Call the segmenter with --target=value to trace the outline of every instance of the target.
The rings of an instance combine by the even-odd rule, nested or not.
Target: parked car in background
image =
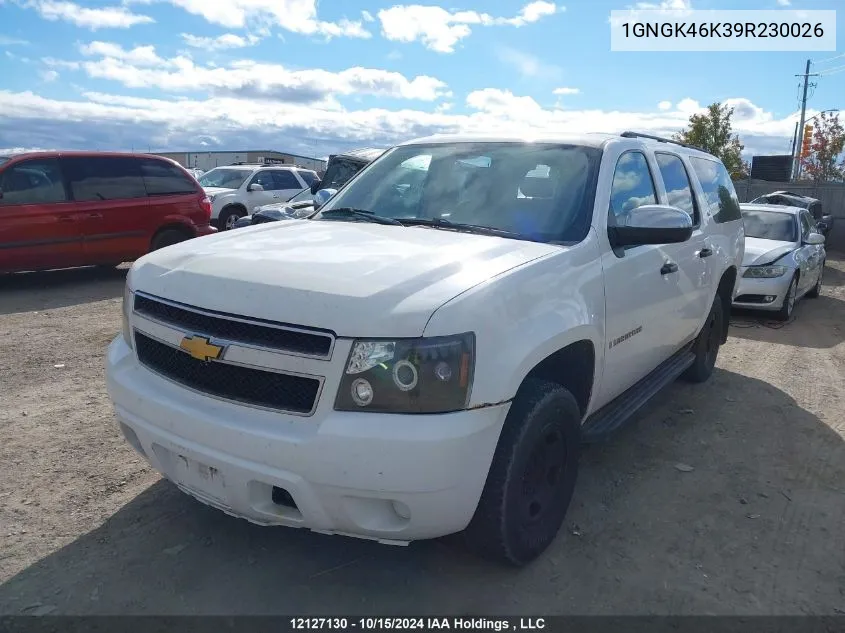
[[[777,191],[772,193],[763,195],[751,201],[750,204],[765,204],[786,206],[807,209],[813,219],[813,223],[823,235],[828,235],[832,229],[834,224],[834,217],[832,213],[824,211],[820,200],[805,195],[787,191]]]
[[[792,316],[795,305],[803,296],[818,297],[821,291],[826,253],[824,246],[825,238],[815,227],[814,219],[807,209],[769,204],[756,204],[749,203],[741,205],[745,229],[745,250],[738,292],[733,302],[734,307],[777,312],[778,319],[787,320]]]
[[[217,232],[210,224],[211,205],[204,191],[182,167],[169,159],[143,154],[88,152],[36,152],[0,157],[0,272],[28,271],[91,265],[115,265],[187,239]]]
[[[350,179],[371,162],[380,156],[386,150],[373,148],[363,148],[329,156],[326,172],[322,179],[317,179],[288,200],[255,207],[250,215],[239,219],[235,224],[235,228],[281,220],[307,217],[315,211],[314,200],[318,192],[327,190],[336,191],[345,185]]]
[[[317,179],[316,172],[297,167],[276,165],[252,164],[236,164],[213,168],[201,176],[198,181],[204,188],[212,204],[212,222],[221,230],[232,229],[239,218],[248,215],[250,209],[275,201],[285,202]]]
[[[565,518],[576,483],[582,442],[605,439],[655,394],[681,376],[694,383],[708,380],[727,335],[730,309],[743,252],[743,222],[729,172],[716,156],[667,140],[627,132],[621,135],[578,134],[542,139],[443,136],[407,142],[388,151],[341,188],[312,218],[217,235],[196,246],[180,245],[135,262],[127,277],[122,330],[107,353],[107,387],[125,440],[181,490],[224,512],[264,525],[285,525],[397,544],[464,531],[467,543],[486,556],[515,565],[527,564],[551,545]]]
[[[195,168],[190,168],[192,169],[187,169],[188,173],[190,173],[194,178],[199,179],[205,172],[204,170]]]

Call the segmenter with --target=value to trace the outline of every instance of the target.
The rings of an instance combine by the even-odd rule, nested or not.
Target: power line
[[[824,76],[837,73],[842,71],[845,70],[845,65],[841,65],[830,69],[824,70],[820,73],[819,72],[819,76]]]
[[[842,58],[845,58],[845,53],[839,55],[814,62],[812,62],[816,65],[822,64]]]

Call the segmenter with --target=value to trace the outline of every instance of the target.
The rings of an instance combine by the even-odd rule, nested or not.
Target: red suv
[[[150,251],[188,239],[217,232],[210,224],[211,205],[202,188],[188,172],[175,162],[165,158],[141,154],[88,152],[35,152],[0,157],[0,273],[96,265],[114,265],[135,259]]]

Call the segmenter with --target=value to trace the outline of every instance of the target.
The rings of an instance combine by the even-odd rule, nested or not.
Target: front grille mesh
[[[320,381],[314,378],[291,375],[211,361],[207,362],[195,359],[184,351],[158,341],[135,330],[135,347],[141,364],[161,375],[192,389],[228,400],[301,414],[312,414],[320,389]]]
[[[296,331],[253,322],[247,323],[232,319],[226,315],[215,316],[204,312],[193,311],[187,306],[181,307],[145,296],[136,293],[134,303],[134,310],[139,314],[188,331],[249,345],[321,358],[329,358],[334,338],[329,333]]]

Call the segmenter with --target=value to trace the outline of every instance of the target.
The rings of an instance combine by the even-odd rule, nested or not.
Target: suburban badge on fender
[[[180,344],[180,348],[190,354],[193,358],[203,361],[218,360],[224,351],[224,346],[213,345],[210,341],[208,337],[190,335],[183,338]]]

